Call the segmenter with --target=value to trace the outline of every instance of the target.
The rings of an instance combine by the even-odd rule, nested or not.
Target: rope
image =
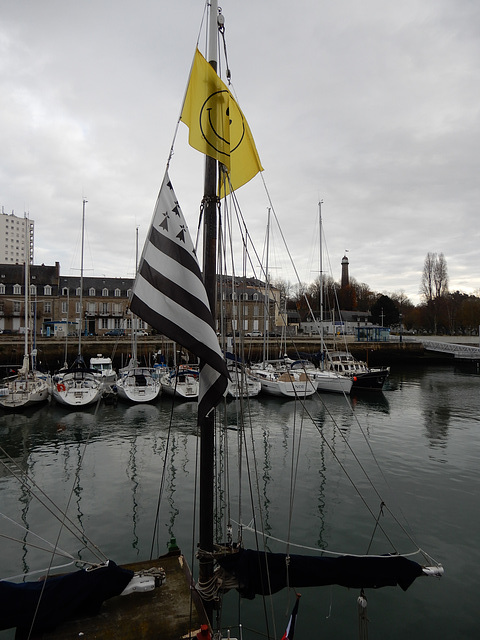
[[[358,598],[357,599],[358,623],[359,635],[359,640],[368,640],[368,627],[367,604],[367,599],[362,588]]]

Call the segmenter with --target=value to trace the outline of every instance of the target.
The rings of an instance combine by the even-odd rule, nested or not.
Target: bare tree
[[[434,296],[434,274],[436,258],[436,254],[428,252],[425,258],[422,276],[421,285],[421,293],[424,297],[427,303],[433,300]]]
[[[425,259],[421,284],[421,292],[425,299],[428,312],[434,333],[437,333],[437,321],[441,304],[448,292],[448,275],[446,261],[443,253],[439,254],[429,252]]]
[[[448,276],[446,260],[443,253],[440,253],[437,258],[434,265],[434,274],[435,298],[440,298],[444,296],[448,291]]]

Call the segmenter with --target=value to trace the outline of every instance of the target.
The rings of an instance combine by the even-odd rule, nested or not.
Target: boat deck
[[[197,593],[190,590],[190,571],[184,557],[179,553],[170,553],[152,561],[121,565],[125,568],[137,571],[148,569],[152,567],[162,567],[166,574],[166,581],[152,591],[116,597],[105,601],[99,613],[94,616],[77,618],[57,627],[55,631],[31,636],[32,640],[76,639],[81,638],[86,640],[105,639],[139,640],[157,638],[164,640],[179,640],[183,638],[195,637],[201,625],[207,622],[205,613]],[[21,636],[17,633],[16,640],[21,640]]]

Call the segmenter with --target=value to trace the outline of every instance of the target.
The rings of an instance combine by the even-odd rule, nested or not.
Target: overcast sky
[[[233,90],[250,125],[264,169],[263,178],[302,282],[316,278],[313,250],[320,198],[332,277],[340,280],[342,256],[347,249],[351,276],[381,293],[403,292],[416,304],[426,252],[445,253],[451,289],[471,293],[480,289],[480,227],[477,220],[480,197],[480,4],[473,0],[306,0],[296,3],[285,0],[224,0],[225,31]],[[133,276],[135,267],[135,228],[143,245],[177,123],[203,13],[203,0],[172,2],[161,0],[8,0],[2,4],[0,31],[0,204],[6,213],[28,214],[35,222],[35,264],[60,262],[62,275],[79,275],[82,198],[87,198],[85,275]],[[202,184],[200,153],[186,147],[188,130],[180,123],[171,171],[172,181],[191,230],[195,230]],[[237,192],[253,240],[263,245],[269,202],[260,177]],[[279,266],[273,276],[295,281],[287,266]]]

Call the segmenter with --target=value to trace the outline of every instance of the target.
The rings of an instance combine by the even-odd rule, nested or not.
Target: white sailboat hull
[[[298,374],[294,374],[290,372],[284,372],[280,374],[266,370],[257,370],[252,374],[261,382],[261,392],[279,397],[298,398],[302,398],[312,396],[316,391],[316,386],[304,373]]]
[[[228,384],[227,391],[227,396],[235,398],[239,398],[256,397],[261,391],[261,382],[242,369],[229,369],[230,378],[231,378]]]
[[[162,392],[170,396],[173,396],[178,399],[189,400],[197,400],[199,393],[199,383],[198,376],[181,373],[177,375],[164,374],[160,379],[161,382]]]
[[[118,397],[126,401],[134,403],[146,403],[155,401],[160,395],[162,389],[160,381],[156,378],[152,376],[152,370],[143,368],[134,368],[120,373],[121,374],[117,381],[116,386]]]
[[[13,409],[32,406],[48,400],[50,396],[50,386],[47,379],[28,376],[30,377],[23,377],[8,381],[4,386],[0,388],[0,406],[6,409]]]
[[[318,371],[312,372],[308,371],[308,376],[309,376],[319,392],[340,393],[349,394],[353,383],[353,380],[329,371]]]
[[[103,393],[103,384],[97,377],[89,372],[68,372],[57,378],[53,386],[52,392],[54,399],[62,405],[71,406],[87,406],[94,403],[100,399]]]

